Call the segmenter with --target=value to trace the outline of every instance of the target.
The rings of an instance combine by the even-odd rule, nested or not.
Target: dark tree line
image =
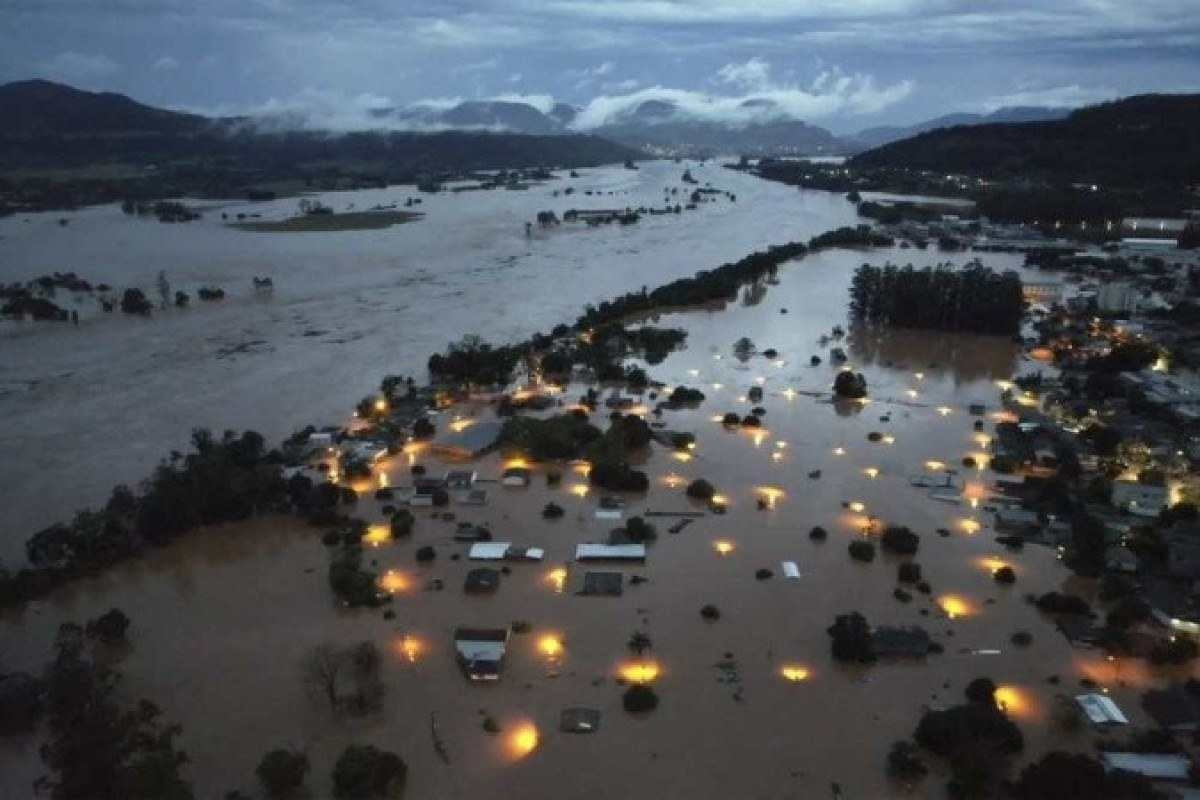
[[[899,327],[1009,335],[1018,333],[1023,310],[1021,279],[1013,272],[998,273],[977,263],[961,269],[900,267],[889,264],[882,267],[864,264],[856,272],[850,289],[852,314],[866,322]]]

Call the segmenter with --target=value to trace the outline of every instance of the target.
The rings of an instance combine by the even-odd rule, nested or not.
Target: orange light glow
[[[939,598],[938,603],[949,619],[955,619],[959,617],[966,616],[970,614],[972,610],[969,604],[963,599],[954,595],[945,595]]]
[[[810,672],[808,668],[800,665],[785,665],[780,669],[780,673],[783,678],[791,682],[802,682],[807,680],[810,676]]]
[[[728,499],[726,495],[720,494],[714,494],[711,499],[711,504],[721,506],[726,506],[728,503]]]
[[[381,577],[379,582],[382,589],[390,594],[406,591],[409,587],[408,579],[401,573],[395,570],[387,570]]]
[[[464,418],[465,419],[457,419],[451,422],[449,426],[453,431],[460,432],[471,426],[474,422],[473,420]]]
[[[375,523],[368,526],[366,533],[363,536],[363,541],[369,544],[373,547],[377,547],[391,540],[391,531],[390,526],[386,523]]]
[[[718,540],[713,543],[714,550],[720,555],[723,556],[730,554],[735,549],[735,545],[731,542],[727,540]]]
[[[771,455],[772,460],[776,462],[782,461],[783,457],[783,453],[779,451],[774,451]]]
[[[513,730],[509,736],[508,749],[514,758],[524,758],[533,752],[538,746],[540,738],[537,728],[531,723],[523,723]]]
[[[380,472],[377,476],[377,483],[379,488],[387,488],[389,485],[389,480],[388,475],[384,472]]]
[[[869,479],[873,479],[877,478],[880,473],[879,469],[875,467],[868,467],[863,470],[863,474]]]
[[[864,503],[860,501],[852,501],[847,504],[847,508],[851,511],[858,514],[865,512],[866,507]]]
[[[418,639],[410,635],[404,635],[396,644],[396,649],[405,659],[411,663],[415,663],[425,648],[422,642]]]
[[[987,447],[991,442],[991,437],[987,434],[979,433],[974,435],[973,440],[981,447]]]
[[[766,434],[760,431],[753,434],[753,443],[756,448],[760,447],[766,438]]]
[[[558,636],[548,634],[541,637],[538,642],[538,650],[545,656],[552,658],[556,658],[562,654],[564,649],[562,641]]]
[[[660,673],[660,667],[656,662],[650,661],[630,662],[622,665],[619,669],[620,676],[625,680],[632,683],[650,683],[657,679]]]
[[[778,487],[772,486],[762,486],[756,487],[756,491],[766,502],[768,508],[773,509],[777,501],[785,496],[784,490]]]
[[[386,399],[380,398],[375,401],[374,407],[377,412],[384,412],[388,410],[388,405]]]
[[[558,567],[549,571],[546,576],[546,581],[551,584],[554,589],[557,593],[562,593],[566,583],[568,572],[566,568],[562,567]]]
[[[521,457],[514,457],[505,461],[503,465],[505,469],[528,469],[530,465],[526,459]]]
[[[990,574],[993,574],[1000,569],[1011,565],[1007,562],[1000,558],[995,556],[984,556],[977,559],[976,563]]]
[[[1032,709],[1032,702],[1025,692],[1018,687],[1007,685],[1001,685],[994,690],[993,698],[999,710],[1013,716],[1028,716]]]
[[[673,451],[672,456],[674,459],[682,463],[686,463],[692,460],[693,456],[689,452],[683,451]]]
[[[975,534],[982,528],[981,524],[976,520],[972,518],[962,518],[959,523],[960,527],[968,534]]]
[[[591,464],[586,461],[581,461],[572,463],[572,470],[578,474],[585,477],[589,476],[592,468]]]
[[[676,473],[669,473],[661,478],[662,483],[669,488],[676,488],[684,483],[684,478]]]
[[[586,484],[579,483],[571,486],[569,491],[576,496],[581,498],[586,497],[589,491],[589,486]]]

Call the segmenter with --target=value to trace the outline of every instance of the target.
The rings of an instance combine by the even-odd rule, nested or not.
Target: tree
[[[826,631],[832,638],[831,645],[832,655],[835,660],[868,663],[875,660],[870,630],[865,618],[858,611],[836,616],[834,624]]]
[[[707,501],[712,499],[715,493],[715,489],[711,483],[704,479],[696,479],[689,484],[686,490],[687,496],[693,498]]]
[[[897,741],[892,745],[887,757],[887,772],[890,778],[906,782],[914,782],[924,777],[929,770],[919,756],[915,745],[907,741]]]
[[[833,389],[835,395],[840,398],[855,399],[866,397],[867,393],[867,383],[864,375],[847,370],[843,370],[835,377]]]
[[[623,693],[622,702],[624,709],[630,714],[640,714],[649,713],[658,707],[658,696],[651,687],[644,684],[633,684]]]
[[[143,699],[131,708],[120,706],[115,697],[117,674],[82,657],[83,631],[77,624],[63,625],[56,640],[56,654],[46,672],[46,691],[48,715],[47,738],[41,749],[41,758],[51,773],[38,779],[34,790],[47,792],[53,800],[92,800],[96,798],[121,798],[131,800],[192,800],[192,789],[179,773],[188,757],[174,746],[180,726],[160,724],[161,711],[152,703]]]
[[[1070,797],[1087,798],[1091,800],[1160,800],[1162,796],[1145,777],[1122,771],[1107,772],[1101,763],[1088,755],[1053,751],[1025,767],[1013,785],[1013,795],[1020,800],[1059,800]]]
[[[120,304],[121,309],[124,313],[131,314],[149,315],[152,309],[151,305],[141,290],[136,288],[125,289]]]
[[[885,528],[880,540],[881,547],[886,551],[902,555],[912,555],[916,553],[919,545],[920,537],[906,526],[898,526],[890,525]]]
[[[402,787],[406,779],[408,768],[403,759],[394,753],[382,750],[371,745],[351,745],[344,750],[336,762],[332,777],[335,797],[345,800],[368,800],[386,796]]]
[[[401,538],[409,536],[412,532],[415,522],[415,518],[411,511],[407,509],[399,509],[393,515],[390,523],[391,533],[394,538]]]
[[[852,559],[863,562],[872,562],[875,557],[875,547],[872,542],[860,539],[855,539],[848,544],[848,552]]]
[[[170,285],[166,276],[165,270],[160,270],[157,277],[157,287],[160,299],[160,308],[165,310],[170,302],[171,296],[171,292]]]
[[[107,645],[125,641],[126,633],[131,620],[119,608],[114,608],[104,614],[88,622],[86,626],[86,632],[89,637],[96,638]]]
[[[256,769],[256,773],[268,796],[274,798],[286,797],[301,786],[309,769],[309,761],[305,753],[284,749],[274,749],[264,755]]]
[[[1074,515],[1071,521],[1071,536],[1067,560],[1068,565],[1079,575],[1085,577],[1097,577],[1104,568],[1104,555],[1106,547],[1104,527],[1101,522],[1083,510]]]
[[[310,693],[324,698],[329,704],[331,711],[338,708],[338,690],[339,676],[346,665],[343,656],[332,644],[322,644],[313,648],[304,658],[301,664],[302,681]]]
[[[639,656],[643,655],[645,651],[649,650],[653,645],[649,636],[643,632],[639,631],[635,631],[630,637],[627,644],[630,650]]]

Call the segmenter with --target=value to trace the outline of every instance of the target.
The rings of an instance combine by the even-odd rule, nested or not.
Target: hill
[[[181,196],[232,197],[299,191],[305,188],[347,188],[427,181],[434,183],[475,170],[591,166],[641,157],[636,150],[595,136],[569,133],[530,107],[521,104],[485,103],[458,109],[459,118],[470,121],[472,130],[442,130],[434,132],[376,130],[341,134],[295,128],[303,122],[274,119],[259,127],[253,119],[217,119],[149,107],[118,94],[86,92],[43,81],[25,81],[0,88],[0,212],[57,208],[131,198],[144,199]],[[533,120],[525,109],[547,120],[541,135],[495,132],[504,120]]]
[[[3,120],[2,137],[7,138],[77,135],[81,133],[95,135],[171,134],[192,133],[208,127],[210,121],[204,117],[145,106],[121,94],[89,92],[42,80],[30,80],[0,85],[0,116]]]
[[[1025,106],[1002,107],[988,114],[962,113],[949,114],[908,126],[881,126],[864,129],[846,138],[848,143],[856,149],[870,149],[941,128],[998,123],[1030,122],[1063,119],[1071,113],[1070,108]]]
[[[849,164],[858,168],[896,168],[967,174],[1001,180],[1012,179],[1056,183],[1092,183],[1108,187],[1186,186],[1200,182],[1200,95],[1150,95],[1136,96],[1075,111],[1062,120],[943,128],[879,147],[851,158]]]

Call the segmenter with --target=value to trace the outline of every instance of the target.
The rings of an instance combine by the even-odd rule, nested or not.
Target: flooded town
[[[908,129],[845,127],[867,112],[850,103],[825,113],[836,135],[786,114],[765,61],[722,66],[699,111],[685,90],[551,105],[531,96],[370,107],[370,128],[291,127],[294,118],[189,114],[34,79],[0,86],[24,133],[0,135],[0,507],[0,799],[427,798],[971,798],[1142,800],[1200,797],[1200,180],[1195,171],[1200,95],[1132,93],[1111,103],[1020,109]],[[1131,167],[1128,136],[1177,148],[1178,169],[1147,146]],[[839,90],[821,78],[801,92],[830,105]],[[577,75],[579,88],[615,69]]]

